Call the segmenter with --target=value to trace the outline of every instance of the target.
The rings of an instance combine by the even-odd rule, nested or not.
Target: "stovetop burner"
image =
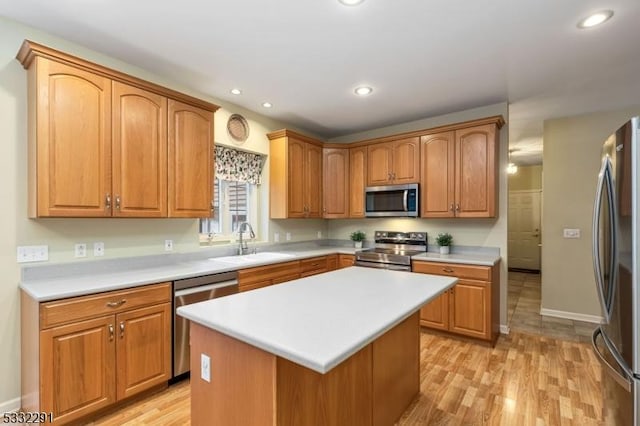
[[[411,256],[426,252],[427,248],[427,232],[422,232],[408,233],[384,231],[375,231],[375,237],[376,247],[356,252],[356,265],[383,268],[389,268],[407,270],[411,270]]]

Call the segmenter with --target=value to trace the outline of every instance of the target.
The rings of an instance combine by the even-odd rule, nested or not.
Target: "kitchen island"
[[[456,278],[355,267],[351,267],[253,291],[181,307],[177,312],[191,321],[191,408],[193,425],[218,424],[283,425],[319,424],[338,425],[391,425],[397,420],[419,391],[419,309],[455,284]],[[202,368],[208,357],[210,367]]]

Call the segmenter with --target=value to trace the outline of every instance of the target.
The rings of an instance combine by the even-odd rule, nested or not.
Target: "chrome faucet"
[[[248,253],[249,249],[246,240],[243,240],[243,233],[248,229],[249,233],[249,237],[252,239],[256,237],[251,225],[247,222],[242,222],[238,228],[239,236],[239,241],[238,254],[243,255]]]

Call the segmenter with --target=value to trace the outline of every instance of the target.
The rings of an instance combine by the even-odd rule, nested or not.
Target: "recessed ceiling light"
[[[609,10],[605,10],[593,14],[585,18],[578,22],[577,27],[583,29],[593,27],[603,23],[610,19],[613,15],[613,11]]]
[[[363,2],[365,0],[337,0],[342,4],[348,6],[355,6]]]
[[[357,95],[362,96],[366,96],[372,93],[373,91],[374,90],[370,87],[366,86],[358,86],[354,91]]]
[[[239,95],[243,92],[241,90],[237,88],[234,88],[230,90],[231,93],[235,95]]]
[[[262,106],[266,108],[271,108],[273,105],[269,102],[264,102],[263,101]]]

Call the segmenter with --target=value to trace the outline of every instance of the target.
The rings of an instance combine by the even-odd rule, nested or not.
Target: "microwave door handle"
[[[602,193],[604,189],[605,181],[605,174],[607,159],[605,159],[600,172],[598,180],[593,214],[592,233],[592,254],[595,278],[598,297],[606,323],[609,323],[608,311],[605,300],[603,279],[600,264],[600,216],[602,205]]]
[[[402,192],[404,193],[403,198],[403,208],[406,213],[408,210],[408,194],[409,190],[407,189],[406,189]]]

